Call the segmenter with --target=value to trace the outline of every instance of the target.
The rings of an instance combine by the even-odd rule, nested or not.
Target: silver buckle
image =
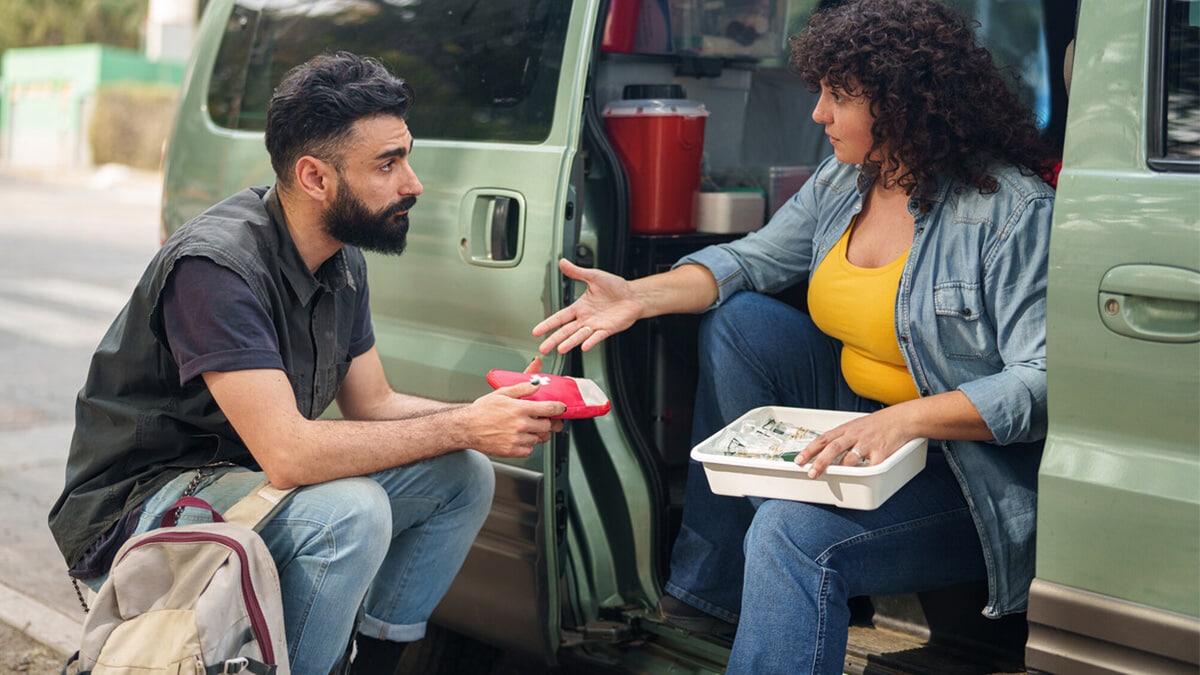
[[[244,670],[249,666],[249,660],[245,657],[238,657],[226,660],[221,671],[222,675],[235,675],[242,672]]]

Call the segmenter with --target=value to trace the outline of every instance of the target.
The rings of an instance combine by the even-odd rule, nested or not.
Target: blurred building
[[[176,86],[180,84],[195,34],[198,0],[148,0],[148,8],[143,52],[99,44],[85,44],[7,49],[0,60],[0,165],[21,168],[54,169],[76,169],[92,166],[88,133],[91,114],[102,88],[129,83]]]
[[[97,94],[102,87],[119,83],[156,83],[178,85],[182,82],[184,63],[180,61],[152,61],[139,52],[100,44],[84,44],[50,47],[16,48],[6,50],[0,63],[3,86],[0,96],[0,161],[10,167],[75,169],[92,165],[88,135],[90,115]]]
[[[188,58],[196,30],[198,11],[198,0],[149,0],[145,40],[145,51],[147,58],[153,61],[170,61],[185,62]]]

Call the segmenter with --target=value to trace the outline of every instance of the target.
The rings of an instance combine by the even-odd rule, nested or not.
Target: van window
[[[1036,124],[1044,130],[1051,122],[1052,108],[1051,101],[1052,77],[1060,77],[1061,64],[1051,65],[1045,31],[1046,18],[1042,0],[940,0],[977,23],[976,35],[983,46],[987,47],[998,67],[1011,76],[1019,99],[1034,112]],[[788,35],[801,31],[807,24],[809,16],[822,4],[823,0],[792,0],[789,4]],[[764,59],[762,63],[771,66],[785,67],[789,61],[786,41],[779,57]],[[1061,3],[1069,0],[1053,0]]]
[[[568,0],[440,0],[428,3],[390,0],[239,0],[229,17],[212,72],[208,96],[209,113],[215,124],[231,129],[262,130],[272,90],[286,72],[319,52],[343,50],[376,57],[413,86],[416,102],[408,122],[421,138],[539,142],[547,137],[552,122],[564,42],[572,3]]]
[[[1200,0],[1170,0],[1167,4],[1163,61],[1162,112],[1163,147],[1160,156],[1170,160],[1189,160],[1194,170],[1200,157],[1200,68],[1196,68],[1200,60]]]
[[[1044,129],[1049,123],[1051,115],[1051,73],[1061,73],[1061,68],[1053,71],[1050,67],[1044,25],[1045,19],[1041,0],[1009,0],[1002,2],[983,0],[946,0],[946,4],[979,22],[977,34],[981,43],[988,48],[998,66],[1012,74],[1016,81],[1016,90],[1021,100],[1033,110],[1038,127]]]

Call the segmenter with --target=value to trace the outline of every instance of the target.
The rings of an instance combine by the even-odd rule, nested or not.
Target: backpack
[[[221,515],[202,499],[185,495],[163,516],[160,528],[130,538],[117,552],[109,575],[98,592],[84,624],[81,647],[62,670],[78,659],[78,675],[120,675],[250,673],[257,675],[289,675],[289,669],[279,580],[273,560],[262,539],[252,528],[266,521],[290,492],[273,488],[265,481]],[[198,507],[212,512],[213,522],[175,527],[178,506]]]

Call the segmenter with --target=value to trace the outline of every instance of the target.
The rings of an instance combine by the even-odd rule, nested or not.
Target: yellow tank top
[[[861,396],[890,405],[919,397],[916,385],[904,362],[896,336],[894,319],[898,286],[909,251],[881,268],[861,268],[849,262],[846,254],[851,226],[814,271],[808,291],[808,305],[812,319],[823,332],[843,342],[840,367],[850,388]]]

